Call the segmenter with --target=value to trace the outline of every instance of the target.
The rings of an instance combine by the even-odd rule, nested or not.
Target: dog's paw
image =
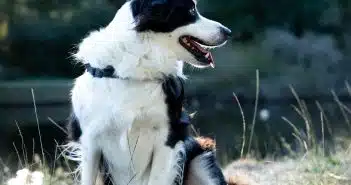
[[[200,145],[203,150],[210,151],[215,151],[216,149],[216,144],[214,140],[210,138],[206,137],[196,137],[195,139],[199,145]]]

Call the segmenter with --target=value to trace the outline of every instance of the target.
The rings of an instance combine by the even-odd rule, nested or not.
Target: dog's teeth
[[[204,56],[207,58],[211,57],[210,56],[210,53],[208,53]]]

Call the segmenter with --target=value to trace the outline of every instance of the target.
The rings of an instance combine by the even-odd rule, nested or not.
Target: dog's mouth
[[[190,36],[186,35],[188,36],[181,36],[179,39],[180,44],[196,58],[201,64],[202,65],[207,66],[211,65],[210,66],[214,68],[214,62],[213,57],[210,51],[209,50],[217,46],[215,46],[207,44],[203,41],[195,37]]]

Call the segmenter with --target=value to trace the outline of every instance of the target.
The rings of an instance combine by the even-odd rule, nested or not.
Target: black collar
[[[93,67],[89,64],[84,64],[85,67],[88,73],[89,72],[93,77],[100,78],[122,78],[114,74],[115,72],[115,70],[113,66],[109,65],[102,69]]]
[[[116,74],[115,73],[115,69],[113,66],[109,65],[108,64],[104,69],[92,67],[89,63],[83,65],[85,66],[87,72],[91,74],[94,78],[112,78],[124,80],[128,80],[143,81],[155,81],[162,82],[165,80],[166,76],[165,74],[163,78],[145,79],[135,79],[127,77],[122,77]]]

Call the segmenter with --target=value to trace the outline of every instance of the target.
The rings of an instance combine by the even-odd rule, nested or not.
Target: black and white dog
[[[181,112],[182,92],[178,92],[177,84],[185,78],[182,71],[183,61],[200,68],[214,66],[214,61],[208,49],[224,45],[232,31],[219,23],[205,18],[198,13],[195,0],[132,0],[126,2],[118,11],[111,23],[104,28],[89,34],[79,45],[78,52],[74,55],[75,59],[86,67],[86,72],[76,79],[71,95],[74,115],[79,123],[71,125],[73,135],[77,141],[67,145],[81,162],[81,185],[94,185],[102,155],[114,185],[156,185],[183,184],[184,166],[180,161],[188,154],[194,153],[193,144],[186,144],[191,141],[181,120]],[[211,152],[202,151],[193,156],[185,167],[190,175],[184,182],[189,185],[194,184],[207,184],[211,185],[224,184],[222,174],[216,170],[209,170],[214,163],[208,163],[214,158]],[[221,174],[209,174],[215,171]]]

